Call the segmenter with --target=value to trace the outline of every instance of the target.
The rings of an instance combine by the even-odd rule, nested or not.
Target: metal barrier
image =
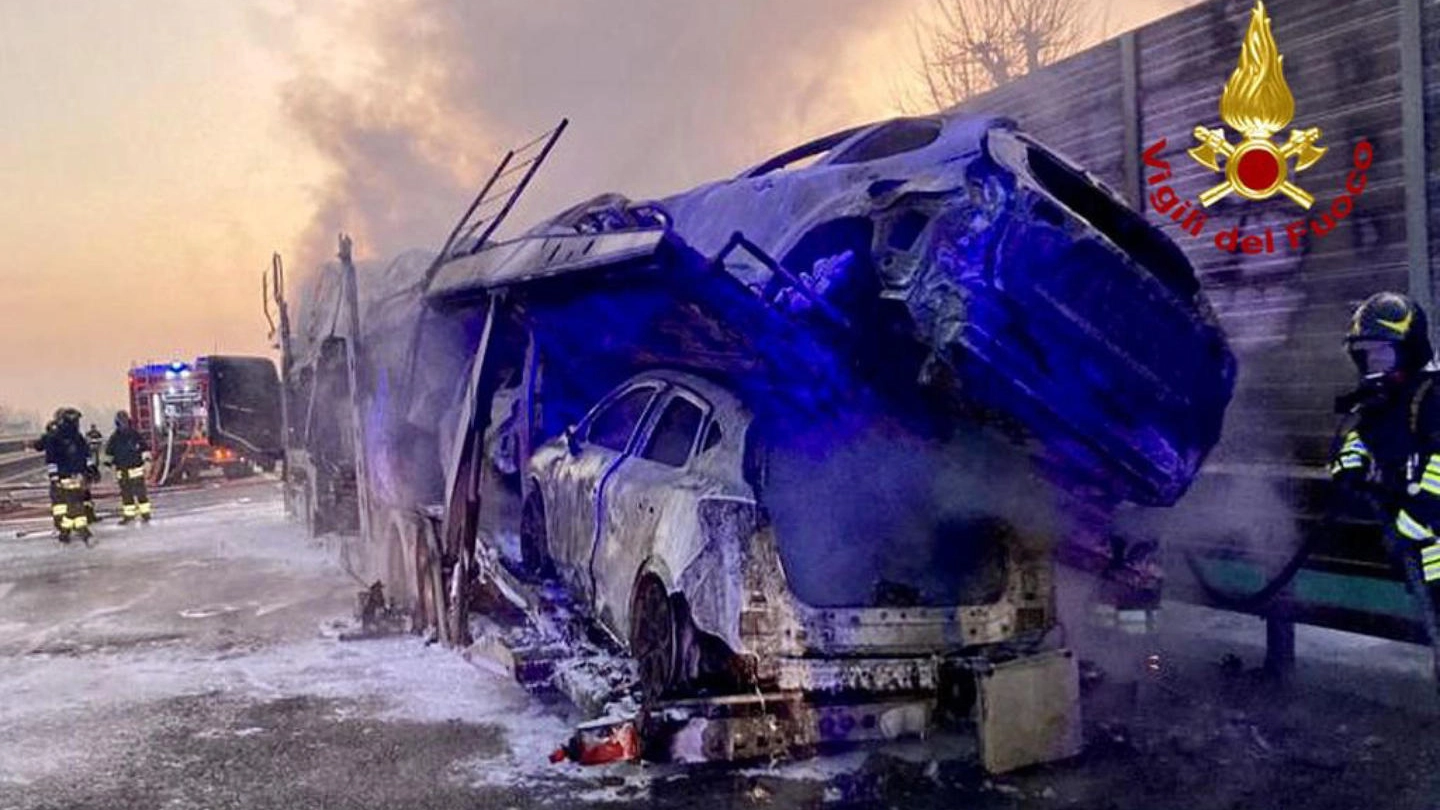
[[[37,436],[0,437],[0,483],[7,483],[33,475],[43,477],[45,464],[43,455],[30,448],[30,444]]]
[[[20,452],[29,450],[29,445],[38,436],[38,432],[36,435],[12,436],[0,436],[0,457]]]

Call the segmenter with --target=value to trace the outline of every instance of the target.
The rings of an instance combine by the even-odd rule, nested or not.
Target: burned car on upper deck
[[[1045,459],[1065,486],[1086,488],[1105,500],[1168,506],[1182,494],[1217,438],[1234,383],[1235,363],[1188,260],[1175,244],[1097,179],[1030,138],[1005,119],[954,115],[893,120],[828,136],[784,153],[734,178],[661,200],[677,234],[704,256],[724,255],[723,268],[780,311],[827,309],[852,332],[851,353],[879,355],[881,372],[944,393],[956,411],[1015,426],[1042,444]],[[790,284],[744,250],[724,251],[737,235],[770,255],[800,283]]]

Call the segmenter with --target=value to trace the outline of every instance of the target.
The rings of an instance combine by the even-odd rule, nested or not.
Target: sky
[[[0,0],[0,278],[5,314],[0,320],[0,407],[47,413],[63,403],[112,409],[124,402],[126,370],[133,364],[211,354],[272,354],[259,283],[274,251],[283,255],[293,282],[333,253],[337,232],[351,233],[360,258],[387,256],[413,246],[437,248],[499,155],[568,116],[571,125],[514,218],[520,224],[605,190],[645,199],[725,176],[816,135],[895,114],[915,83],[913,22],[934,0],[246,0],[70,0],[54,3]],[[1103,5],[1111,34],[1177,10],[1185,0],[1087,0]]]

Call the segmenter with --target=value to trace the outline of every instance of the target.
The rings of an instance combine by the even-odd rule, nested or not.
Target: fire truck
[[[213,437],[212,430],[221,420],[221,415],[214,412],[212,392],[228,368],[253,358],[200,357],[192,363],[177,361],[136,366],[129,370],[129,409],[134,426],[146,437],[154,456],[150,481],[158,486],[195,480],[208,470],[219,469],[226,478],[240,478],[253,474],[255,466],[273,470],[274,460],[249,448]]]

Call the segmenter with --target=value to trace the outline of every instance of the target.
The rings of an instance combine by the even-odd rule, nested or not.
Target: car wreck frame
[[[1234,361],[1184,255],[1108,188],[999,118],[945,115],[859,127],[789,151],[738,176],[651,203],[605,194],[554,216],[512,240],[490,241],[496,222],[457,227],[439,256],[415,273],[397,264],[362,322],[353,266],[341,255],[352,316],[310,342],[343,347],[356,473],[361,528],[375,527],[370,564],[451,644],[469,641],[465,616],[476,584],[490,579],[523,588],[490,542],[523,517],[537,482],[522,472],[542,453],[570,454],[571,430],[595,401],[634,375],[667,369],[715,384],[779,433],[842,413],[889,413],[921,434],[1000,433],[1015,444],[1048,482],[1095,518],[1044,536],[1044,551],[1012,560],[997,599],[928,606],[897,601],[855,609],[798,599],[762,486],[711,491],[683,531],[663,531],[691,557],[652,561],[648,605],[687,595],[681,609],[700,637],[701,660],[675,661],[675,633],[656,633],[651,650],[671,645],[664,671],[709,670],[715,641],[742,682],[828,693],[943,688],[944,659],[996,661],[1032,653],[1053,622],[1050,545],[1102,548],[1109,513],[1119,501],[1167,504],[1184,492],[1216,438],[1234,382]],[[643,595],[629,581],[599,601],[593,615],[626,645],[634,641],[623,617]],[[483,492],[492,474],[513,479],[519,514],[499,515]],[[311,491],[346,491],[315,468]],[[503,442],[514,458],[494,470],[486,461]],[[395,302],[418,302],[418,315],[400,315]],[[361,345],[369,322],[381,330]]]

